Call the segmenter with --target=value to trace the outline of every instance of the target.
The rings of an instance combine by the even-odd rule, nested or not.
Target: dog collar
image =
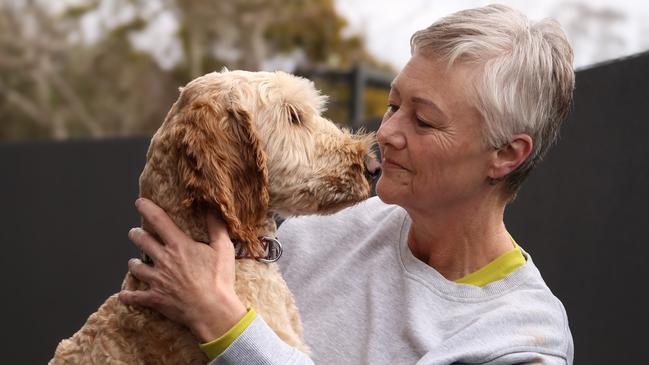
[[[249,253],[245,246],[238,241],[234,241],[235,255],[235,259],[254,259],[260,262],[269,263],[276,262],[281,256],[283,252],[283,248],[280,242],[276,238],[270,237],[259,237],[259,239],[265,254],[260,256],[256,256]]]

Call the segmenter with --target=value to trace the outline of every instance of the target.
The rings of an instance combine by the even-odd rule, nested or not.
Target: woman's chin
[[[389,204],[398,204],[398,198],[397,200],[398,191],[398,187],[391,181],[383,176],[381,176],[376,184],[376,194],[384,203]]]

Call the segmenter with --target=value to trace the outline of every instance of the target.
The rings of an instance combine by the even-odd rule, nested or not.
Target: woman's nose
[[[379,128],[377,132],[377,140],[380,145],[389,145],[395,149],[402,149],[405,147],[406,143],[405,137],[402,131],[400,130],[398,121],[396,118],[398,112],[388,117],[384,117]]]

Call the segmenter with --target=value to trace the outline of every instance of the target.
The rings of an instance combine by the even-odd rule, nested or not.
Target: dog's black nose
[[[380,163],[373,157],[369,156],[365,156],[365,166],[368,174],[372,179],[376,179],[380,175],[381,167]]]

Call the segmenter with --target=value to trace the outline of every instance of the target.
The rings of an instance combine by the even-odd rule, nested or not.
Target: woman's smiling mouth
[[[396,161],[389,158],[382,157],[382,169],[399,169],[409,171],[411,171]]]

